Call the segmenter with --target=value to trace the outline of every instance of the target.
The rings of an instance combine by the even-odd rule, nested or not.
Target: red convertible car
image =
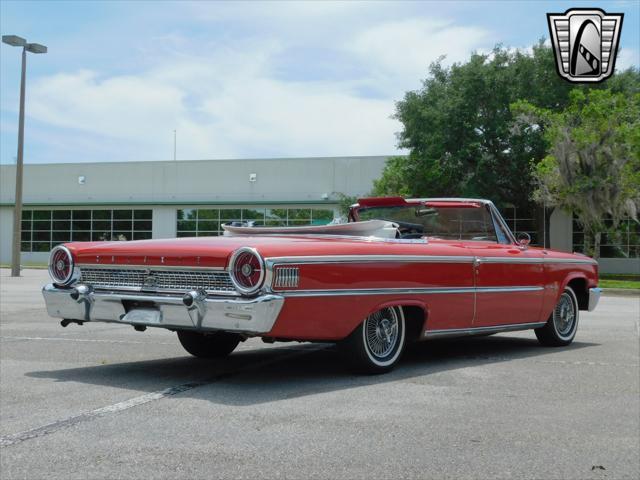
[[[597,263],[586,256],[530,247],[528,234],[516,239],[491,201],[474,199],[430,199],[366,198],[351,207],[347,224],[285,228],[225,225],[225,236],[120,242],[70,243],[53,248],[48,269],[54,282],[42,288],[49,315],[63,319],[61,324],[101,321],[132,325],[139,331],[152,326],[176,331],[183,348],[197,357],[224,357],[248,337],[259,336],[268,342],[290,340],[336,342],[360,371],[383,372],[395,367],[407,342],[445,336],[485,335],[507,331],[533,329],[542,345],[559,346],[571,344],[578,326],[579,310],[594,310],[599,298]]]

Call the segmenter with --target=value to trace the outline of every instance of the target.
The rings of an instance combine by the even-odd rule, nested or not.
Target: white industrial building
[[[387,157],[383,156],[339,157],[179,161],[42,164],[25,164],[22,227],[22,265],[46,263],[51,248],[57,244],[70,241],[123,240],[220,234],[222,223],[233,220],[254,220],[275,225],[325,224],[337,215],[341,196],[363,196],[371,191],[374,180],[380,177]],[[0,264],[10,264],[11,250],[15,185],[15,165],[1,165],[0,170]],[[548,235],[549,247],[572,252],[580,241],[580,234],[570,216],[556,209],[551,216]],[[600,271],[620,273],[640,273],[640,258],[605,258],[600,261]],[[514,229],[530,231],[531,219],[517,219],[514,212],[504,211],[505,216]],[[626,245],[627,251],[637,251],[638,245]]]
[[[169,238],[179,236],[214,235],[220,233],[220,224],[232,220],[249,219],[284,225],[328,223],[336,214],[341,195],[355,196],[367,194],[382,171],[386,156],[368,157],[307,158],[93,163],[26,164],[24,170],[22,241],[22,265],[46,262],[49,250],[59,242],[122,239]],[[15,189],[15,165],[2,165],[0,169],[0,263],[10,263]]]

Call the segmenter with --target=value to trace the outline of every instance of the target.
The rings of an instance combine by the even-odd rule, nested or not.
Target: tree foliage
[[[640,200],[640,93],[615,93],[610,90],[589,90],[574,89],[570,93],[568,106],[562,111],[539,108],[527,102],[519,102],[513,106],[513,111],[518,114],[519,123],[526,130],[544,131],[544,136],[550,147],[549,153],[534,169],[534,176],[537,181],[534,194],[537,199],[575,213],[585,232],[585,252],[598,258],[601,233],[607,230],[603,222],[604,217],[611,219],[614,229],[625,216],[629,215],[636,220]]]
[[[397,103],[395,116],[404,126],[398,137],[398,146],[409,150],[407,157],[394,157],[389,160],[380,179],[374,184],[374,193],[383,195],[394,194],[418,196],[463,196],[492,198],[498,204],[522,207],[530,204],[533,192],[532,165],[546,157],[548,145],[543,129],[532,129],[516,122],[510,104],[523,100],[538,108],[559,111],[567,106],[572,85],[557,76],[552,50],[541,41],[528,53],[496,47],[491,54],[473,54],[468,62],[444,67],[441,60],[431,65],[428,76],[419,90],[407,92],[402,100]],[[616,91],[632,91],[640,86],[636,70],[608,80]]]

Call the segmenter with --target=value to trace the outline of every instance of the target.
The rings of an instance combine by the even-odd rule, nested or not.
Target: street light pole
[[[19,123],[18,132],[18,144],[16,170],[16,180],[13,233],[12,254],[11,276],[15,277],[20,276],[21,227],[22,215],[23,165],[24,127],[25,91],[26,75],[26,47],[23,47],[22,54],[22,63],[20,93]]]
[[[39,44],[29,43],[23,38],[13,35],[7,35],[2,37],[2,42],[9,45],[22,47],[21,83],[20,88],[20,96],[19,119],[18,140],[16,170],[16,181],[13,234],[11,276],[16,277],[20,276],[20,261],[22,221],[22,201],[23,177],[24,124],[25,106],[26,66],[26,55],[27,51],[34,53],[47,53],[47,47]]]

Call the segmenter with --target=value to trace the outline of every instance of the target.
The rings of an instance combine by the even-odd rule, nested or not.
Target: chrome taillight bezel
[[[64,286],[69,285],[74,279],[74,274],[76,270],[74,261],[73,256],[68,248],[62,245],[58,245],[51,250],[49,258],[48,267],[49,274],[55,285],[59,285]],[[55,255],[57,251],[62,251],[67,258],[69,265],[69,271],[67,275],[62,279],[56,276],[54,272],[54,268],[53,261]]]
[[[238,293],[245,295],[252,295],[260,291],[264,283],[266,273],[264,260],[257,250],[251,247],[242,247],[234,251],[229,262],[228,272],[232,282]],[[235,264],[239,257],[244,253],[248,253],[254,256],[258,261],[260,268],[259,278],[255,285],[250,287],[246,287],[239,282],[235,275]]]

